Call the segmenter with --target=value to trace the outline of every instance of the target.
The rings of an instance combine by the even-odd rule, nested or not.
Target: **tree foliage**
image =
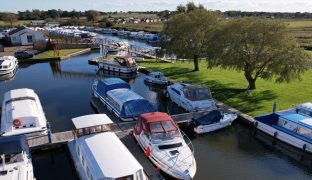
[[[87,10],[85,14],[88,21],[94,21],[92,22],[98,21],[98,19],[100,15],[101,14],[97,11],[93,10],[89,10],[88,12]]]
[[[3,13],[1,17],[2,20],[6,22],[10,23],[11,26],[13,26],[13,23],[17,21],[18,19],[17,15],[13,13],[8,13],[10,12],[6,13]]]
[[[161,47],[166,50],[167,53],[172,53],[176,54],[180,58],[192,58],[194,61],[194,70],[197,71],[199,70],[198,63],[198,58],[206,56],[206,46],[212,37],[211,36],[215,30],[221,18],[217,13],[207,10],[203,8],[196,8],[192,10],[184,13],[179,13],[171,17],[168,22],[164,24],[163,36],[161,39]],[[189,10],[188,8],[185,9]]]
[[[232,69],[244,72],[245,77],[249,83],[249,89],[251,90],[256,88],[256,83],[257,78],[270,79],[274,78],[278,82],[288,82],[294,79],[300,79],[302,74],[308,69],[309,58],[307,54],[300,48],[292,35],[282,22],[272,20],[256,18],[240,18],[242,19],[233,20],[229,22],[221,29],[217,32],[208,44],[210,48],[207,51],[207,56],[209,57],[210,67],[215,66],[220,66],[227,69]]]

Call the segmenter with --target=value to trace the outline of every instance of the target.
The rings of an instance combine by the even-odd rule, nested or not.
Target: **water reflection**
[[[7,81],[13,80],[14,77],[17,72],[18,68],[15,69],[15,70],[9,73],[4,75],[0,75],[0,81],[5,82],[9,82]]]

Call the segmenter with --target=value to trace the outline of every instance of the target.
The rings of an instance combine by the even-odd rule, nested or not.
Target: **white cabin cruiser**
[[[96,114],[92,115],[87,115],[71,119],[74,125],[74,133],[75,139],[69,142],[68,146],[76,168],[81,180],[115,179],[118,180],[146,180],[147,178],[142,167],[116,135],[110,130],[113,123],[107,115],[103,114]]]
[[[178,126],[172,119],[168,114],[160,112],[155,112],[153,113],[147,113],[140,115],[136,125],[133,131],[133,135],[136,140],[145,153],[154,164],[158,168],[167,174],[175,178],[180,179],[193,179],[197,170],[193,147],[191,142],[188,138],[183,132],[179,130]]]
[[[33,165],[32,165],[30,152],[27,141],[25,136],[21,135],[22,136],[6,137],[0,137],[0,180],[35,180],[33,170]]]
[[[2,104],[1,127],[1,136],[9,136],[25,134],[28,137],[41,136],[47,134],[47,121],[44,113],[39,99],[36,93],[32,89],[28,89],[24,88],[25,89],[17,89],[9,91],[4,94],[4,99]]]
[[[13,56],[2,56],[4,57],[0,57],[0,75],[3,75],[8,74],[12,72],[17,68],[18,64],[18,60]]]
[[[103,61],[99,61],[98,64],[101,69],[109,71],[113,71],[121,73],[137,73],[138,67],[138,66],[134,58],[130,56],[124,56],[120,57],[116,57],[113,59],[104,59]]]
[[[183,108],[187,111],[195,111],[206,110],[210,109],[215,108],[215,103],[213,99],[210,91],[208,87],[204,86],[197,85],[193,85],[182,83],[175,83],[167,87],[166,97],[167,96],[168,97],[175,103],[179,106]]]
[[[150,73],[146,76],[145,81],[150,83],[162,85],[168,84],[168,80],[164,75],[163,73],[159,72],[152,72]]]
[[[193,120],[193,121],[195,125],[194,130],[197,134],[201,134],[210,132],[214,131],[230,126],[235,119],[237,119],[237,115],[233,113],[224,113],[219,110],[212,110],[207,114],[198,118],[194,119]]]

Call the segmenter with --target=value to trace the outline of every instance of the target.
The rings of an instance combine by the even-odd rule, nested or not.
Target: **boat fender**
[[[20,119],[14,119],[12,123],[14,127],[18,127],[21,126],[22,122]]]
[[[257,127],[258,126],[258,122],[256,121],[255,120],[254,126]]]
[[[274,132],[274,137],[276,138],[278,134],[278,132]]]
[[[304,150],[306,150],[306,144],[304,144],[302,148]]]

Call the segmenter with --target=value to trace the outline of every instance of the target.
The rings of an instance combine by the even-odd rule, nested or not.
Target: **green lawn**
[[[141,30],[151,32],[158,32],[162,31],[163,27],[164,24],[161,22],[157,23],[133,23],[119,24],[115,24],[114,27],[117,28],[123,28],[129,30]]]
[[[284,22],[289,26],[287,27],[294,28],[299,28],[312,27],[312,20],[285,20]]]
[[[186,81],[193,84],[203,84],[209,86],[212,91],[213,97],[243,112],[254,116],[265,113],[271,112],[273,103],[277,101],[277,109],[280,110],[285,109],[304,102],[311,101],[312,103],[312,70],[307,71],[304,75],[302,81],[294,81],[290,83],[284,83],[278,84],[273,81],[265,81],[262,79],[258,79],[256,84],[258,88],[252,92],[250,96],[246,96],[246,88],[248,84],[244,77],[243,73],[230,70],[224,70],[219,68],[207,69],[205,60],[200,63],[200,71],[196,72],[193,72],[193,63],[187,61],[183,63],[182,62],[170,63],[158,63],[154,62],[146,62],[140,63],[140,66],[148,67],[156,71],[162,71],[169,78],[180,81]]]
[[[59,56],[56,55],[55,57],[53,50],[51,50],[45,51],[41,53],[36,55],[32,58],[31,59],[35,60],[40,59],[42,60],[43,59],[56,58],[64,56],[77,51],[81,50],[83,49],[63,49],[59,50]]]
[[[13,23],[13,26],[15,26],[27,24],[31,22],[31,20],[20,20],[18,21]],[[0,26],[11,26],[11,24],[7,22],[1,21],[0,22]]]

